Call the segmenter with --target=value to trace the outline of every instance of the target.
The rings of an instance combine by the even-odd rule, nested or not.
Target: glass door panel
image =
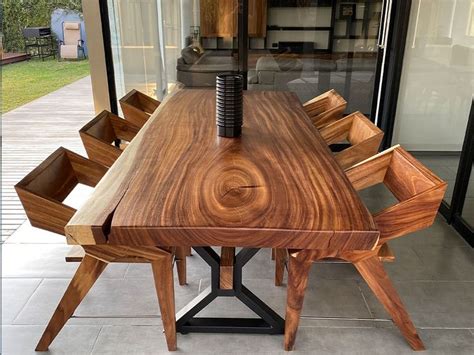
[[[410,150],[431,169],[448,183],[448,190],[445,197],[446,202],[450,203],[453,195],[454,184],[459,163],[459,159],[468,120],[474,84],[474,41],[473,20],[474,2],[470,0],[414,0],[412,4],[403,67],[394,132],[393,143],[398,143]]]
[[[346,1],[310,0],[306,1],[286,0],[267,0],[266,14],[261,14],[260,18],[266,18],[266,30],[249,38],[248,73],[248,89],[253,90],[295,91],[302,103],[330,89],[336,89],[348,102],[347,113],[359,110],[366,114],[371,115],[377,63],[379,30],[382,11],[382,1]],[[249,16],[249,28],[255,25],[251,22],[259,16]],[[249,1],[249,13],[253,10],[251,1]]]
[[[237,0],[107,0],[111,37],[117,98],[121,97],[132,89],[136,89],[161,100],[179,82],[188,87],[215,87],[215,77],[218,72],[238,71],[237,40],[237,18],[238,4]]]

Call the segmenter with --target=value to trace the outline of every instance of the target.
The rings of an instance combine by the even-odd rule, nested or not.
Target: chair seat
[[[61,45],[60,48],[60,52],[61,58],[70,59],[77,59],[78,57],[78,46],[76,45]]]

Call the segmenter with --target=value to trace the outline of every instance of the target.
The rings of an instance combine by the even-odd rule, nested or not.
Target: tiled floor
[[[431,229],[391,242],[398,260],[386,267],[411,315],[430,354],[474,354],[474,252],[440,217]],[[105,272],[52,345],[51,352],[57,354],[158,354],[167,352],[159,317],[159,312],[149,266],[136,264],[112,264]],[[363,281],[351,265],[323,263],[313,266],[294,354],[379,354],[411,354],[411,350]],[[34,347],[78,264],[66,264],[63,259],[69,248],[61,236],[39,231],[25,224],[3,244],[3,312],[2,353],[18,355],[34,353]],[[269,354],[282,353],[283,336],[206,334],[178,335],[179,353],[202,354]],[[261,250],[244,269],[245,284],[280,314],[284,314],[286,287],[273,287],[273,269],[269,250]],[[208,266],[195,254],[188,258],[188,286],[176,286],[177,309],[181,308],[209,284]],[[252,316],[242,304],[230,299],[219,299],[201,315]],[[391,202],[385,190],[377,189],[363,193],[364,201],[374,209]],[[76,195],[82,198],[83,192],[79,191]]]
[[[423,162],[423,163],[440,177],[448,182],[448,188],[446,194],[445,199],[449,204],[452,198],[455,181],[459,163],[459,155],[449,154],[445,155],[429,153],[414,153],[415,156]],[[469,224],[474,225],[474,165],[471,169],[471,172],[462,215]]]

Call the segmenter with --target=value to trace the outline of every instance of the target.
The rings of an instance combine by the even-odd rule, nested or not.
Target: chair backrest
[[[315,126],[319,129],[337,120],[341,119],[346,108],[347,104],[346,100],[335,91],[332,89],[310,100],[303,104],[304,109],[313,122]]]
[[[135,125],[141,128],[146,122],[153,113],[158,107],[160,105],[160,101],[154,99],[136,90],[131,90],[130,92],[119,100],[125,119],[128,120]]]
[[[63,25],[64,44],[67,45],[78,45],[80,40],[81,40],[81,27],[79,22],[64,22]]]
[[[381,234],[379,244],[383,244],[388,240],[408,234],[428,227],[432,225],[446,190],[447,184],[428,169],[400,146],[395,146],[346,170],[346,174],[355,188],[359,190],[381,183],[387,187],[400,202],[373,215]]]
[[[28,218],[33,226],[64,235],[64,228],[76,211],[75,209],[62,203],[78,183],[94,187],[100,180],[107,171],[107,167],[89,160],[73,152],[61,147],[53,153],[18,183],[15,186],[16,191],[22,203]]]
[[[320,130],[322,136],[328,145],[345,142],[346,141],[350,143],[350,147],[334,154],[341,168],[345,169],[370,157],[377,153],[384,135],[383,131],[381,130],[364,115],[360,112],[356,112],[328,125]]]
[[[79,133],[87,153],[90,159],[108,167],[112,165],[122,152],[122,149],[113,145],[116,140],[122,140],[130,142],[135,137],[140,129],[131,123],[108,111],[104,110],[92,120],[80,129]]]

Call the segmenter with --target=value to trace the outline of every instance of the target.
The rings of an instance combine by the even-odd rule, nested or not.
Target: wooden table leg
[[[383,267],[382,263],[376,255],[362,261],[354,262],[354,265],[372,290],[378,299],[383,305],[410,345],[415,350],[425,350],[424,345],[417,332],[396,290],[392,284],[386,272]]]
[[[186,258],[188,254],[188,248],[184,247],[180,247],[176,248],[176,261],[177,269],[179,284],[182,285],[186,285],[187,281],[187,274],[186,276],[187,269],[186,264]]]
[[[54,313],[35,350],[38,351],[47,351],[49,346],[63,327],[67,321],[72,315],[83,299],[99,277],[107,265],[107,263],[92,257],[86,254],[83,259]]]
[[[311,253],[310,251],[289,251],[288,279],[287,292],[287,301],[285,325],[284,347],[286,351],[291,351],[294,345],[304,299],[304,296],[307,285],[309,272],[312,264]]]
[[[281,286],[283,283],[284,274],[285,266],[287,259],[287,251],[284,249],[273,249],[271,250],[275,250],[274,256],[275,264],[275,286]]]
[[[169,351],[174,351],[177,349],[176,326],[174,289],[173,276],[172,256],[170,253],[169,256],[164,256],[161,258],[151,261],[152,268],[154,276],[156,292],[158,297],[162,320],[166,339]]]

